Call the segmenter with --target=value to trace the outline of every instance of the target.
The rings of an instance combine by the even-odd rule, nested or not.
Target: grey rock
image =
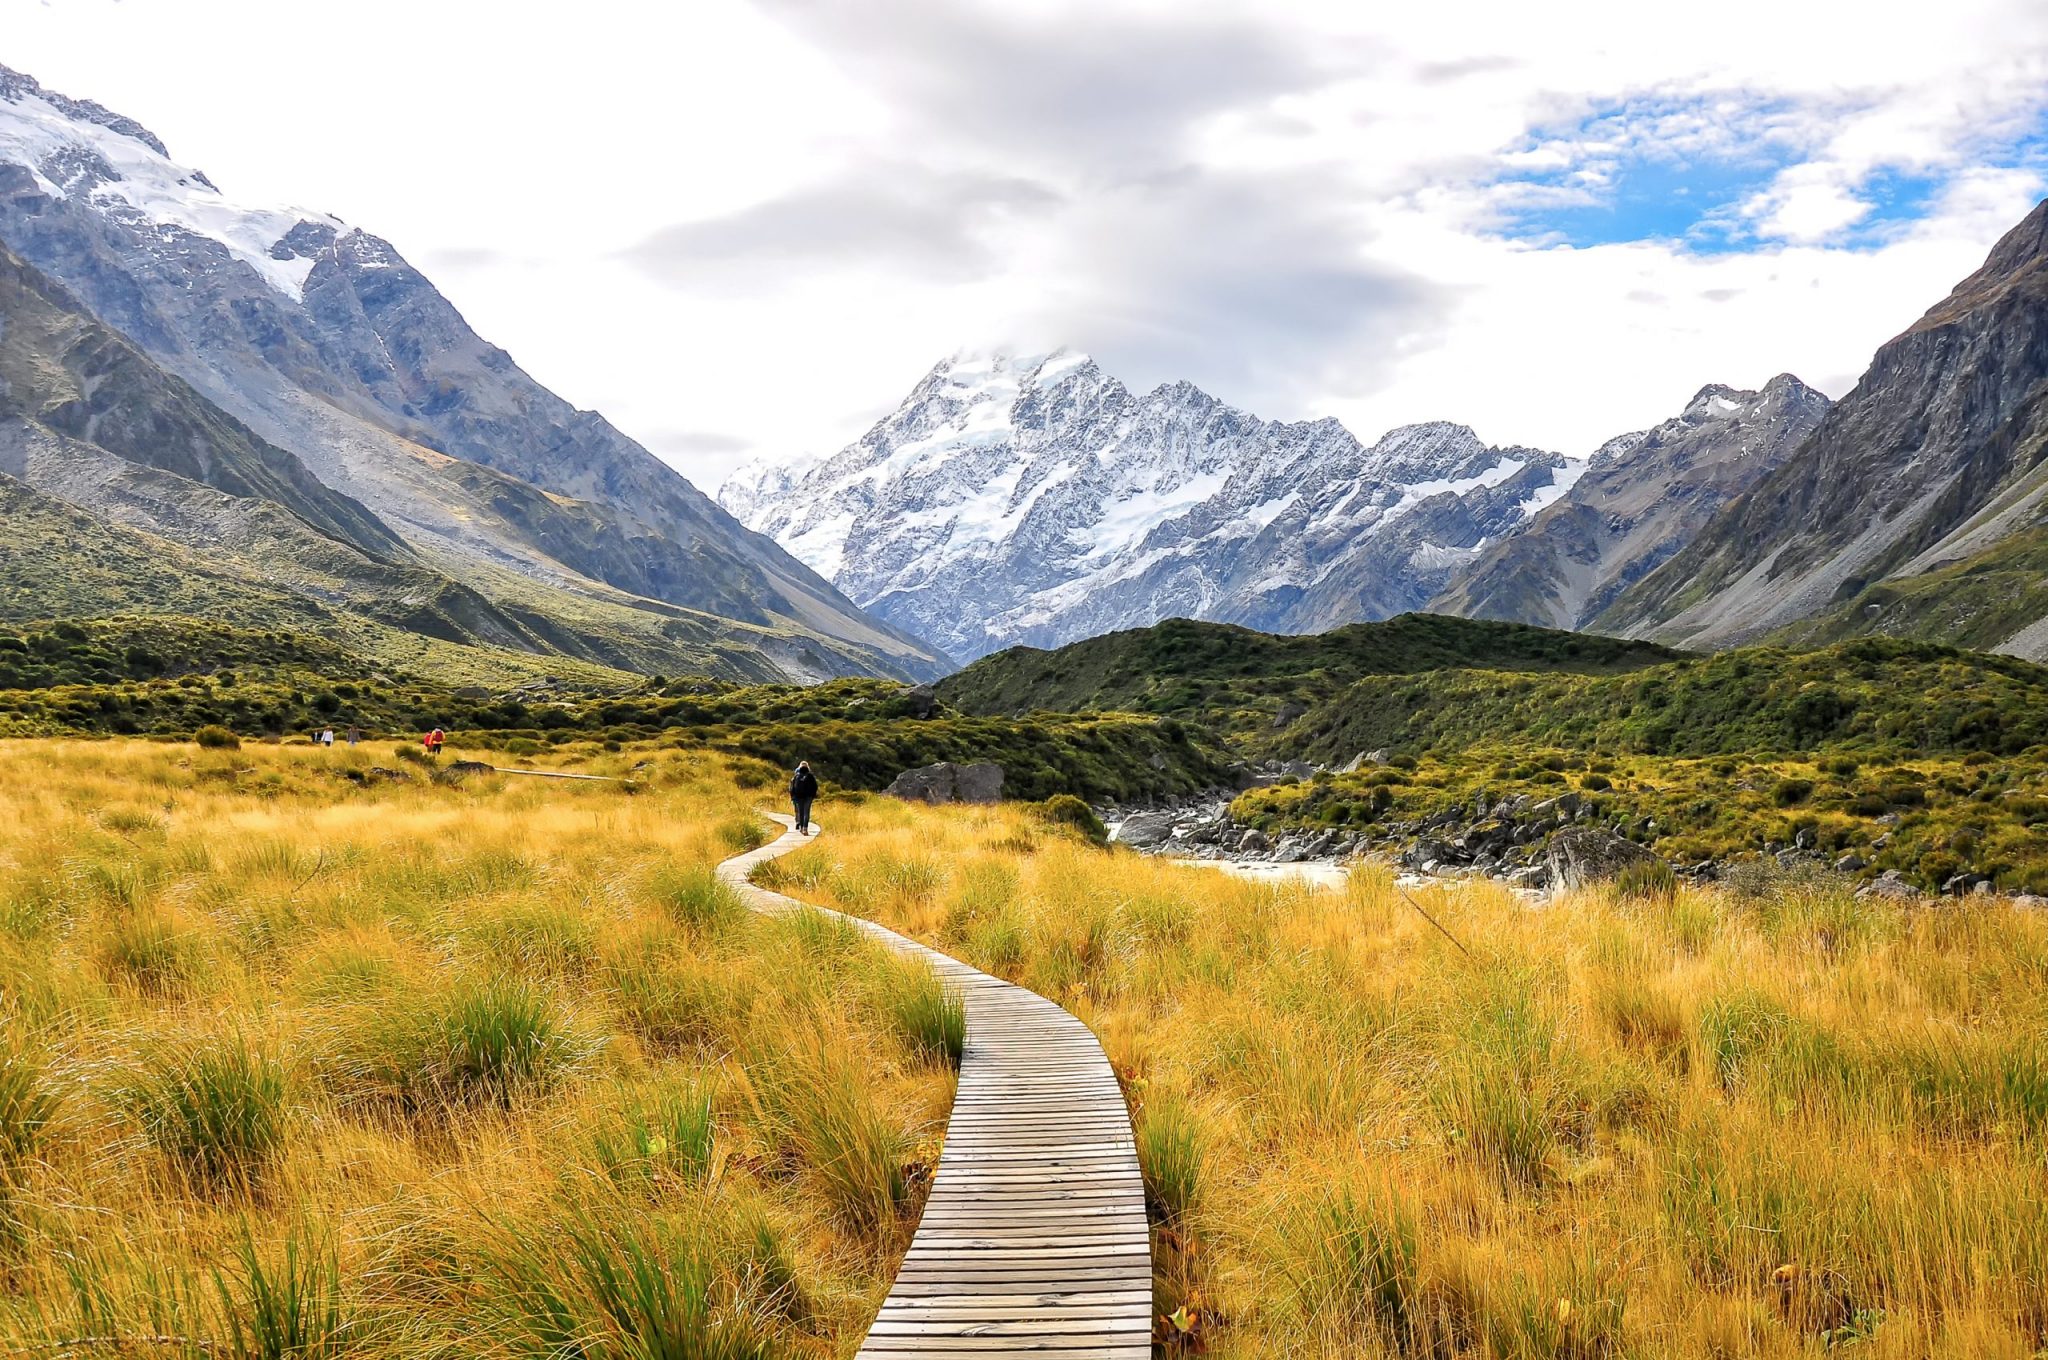
[[[1543,889],[1549,885],[1550,875],[1548,867],[1544,865],[1529,865],[1512,871],[1506,875],[1505,880],[1509,886],[1522,889]]]
[[[1548,849],[1547,864],[1550,879],[1559,889],[1569,890],[1612,879],[1624,869],[1634,865],[1660,862],[1656,855],[1628,840],[1597,828],[1572,827],[1561,830],[1551,838]]]
[[[1860,889],[1856,895],[1860,898],[1882,898],[1904,902],[1919,900],[1925,896],[1918,888],[1905,881],[1899,870],[1885,870],[1881,875]]]
[[[1271,839],[1263,832],[1252,828],[1244,833],[1236,848],[1247,854],[1263,853],[1271,849]]]
[[[1852,852],[1844,855],[1835,862],[1833,867],[1837,872],[1848,873],[1858,872],[1867,866],[1867,861],[1860,855]]]
[[[999,800],[1005,775],[1000,765],[988,761],[963,765],[950,762],[940,763],[900,773],[886,791],[890,795],[907,800],[935,804],[956,803],[992,803]]]

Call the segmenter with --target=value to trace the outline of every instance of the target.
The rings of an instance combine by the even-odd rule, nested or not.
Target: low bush
[[[195,743],[204,749],[227,750],[239,750],[242,742],[235,733],[226,727],[218,724],[210,724],[199,727],[194,734]]]
[[[1052,825],[1065,827],[1077,832],[1090,843],[1100,846],[1108,843],[1107,829],[1097,814],[1083,799],[1071,794],[1058,794],[1036,805],[1041,818]]]

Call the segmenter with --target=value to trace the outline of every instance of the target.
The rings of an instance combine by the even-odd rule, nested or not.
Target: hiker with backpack
[[[810,825],[810,812],[819,789],[819,783],[807,761],[799,761],[789,784],[789,793],[792,800],[796,830],[800,833],[815,834]]]

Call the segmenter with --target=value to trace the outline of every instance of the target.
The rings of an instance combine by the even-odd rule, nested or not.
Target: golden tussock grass
[[[137,742],[0,744],[0,1354],[103,1353],[277,1355],[851,1355],[907,1241],[953,1088],[943,1040],[932,1039],[930,979],[817,918],[767,922],[745,912],[709,867],[760,831],[728,761],[673,751],[602,756],[591,772],[635,775],[639,789],[548,781],[353,782],[382,752],[255,747],[223,752]]]
[[[1709,890],[1580,893],[1537,909],[1484,882],[1415,893],[1473,952],[1464,958],[1403,901],[1386,870],[1360,867],[1340,892],[1268,885],[1085,845],[1020,808],[922,809],[878,799],[826,805],[828,836],[759,872],[781,891],[874,918],[1064,1003],[1096,1030],[1127,1083],[1155,1222],[1155,1300],[1173,1348],[1226,1356],[1801,1356],[1853,1346],[1870,1356],[2037,1356],[2048,1335],[2048,917],[1980,897],[1909,910],[1808,883],[1741,897]]]

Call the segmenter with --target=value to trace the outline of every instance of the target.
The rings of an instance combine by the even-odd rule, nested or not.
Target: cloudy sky
[[[1662,420],[1710,380],[1752,387],[1787,369],[1839,396],[1879,345],[1936,300],[2041,196],[2048,171],[2048,6],[2034,0],[1840,4],[1741,0],[1680,10],[1629,3],[1406,5],[863,0],[285,5],[261,0],[0,0],[0,61],[140,119],[234,196],[324,209],[391,239],[490,337],[574,403],[601,411],[709,488],[742,458],[829,450],[855,436],[947,352],[992,346],[1085,348],[1134,387],[1185,377],[1266,417],[1339,416],[1365,438],[1410,420],[1459,419],[1488,439],[1583,453],[1613,433]]]

